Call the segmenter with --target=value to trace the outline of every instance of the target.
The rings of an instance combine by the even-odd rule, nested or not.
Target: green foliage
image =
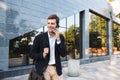
[[[107,29],[106,31],[106,20],[105,19],[101,17],[91,13],[90,20],[91,20],[89,24],[89,28],[90,40],[90,47],[101,47],[99,46],[105,47],[106,45],[106,37],[107,39],[106,33]]]
[[[118,47],[116,46],[120,45],[120,31],[119,24],[113,23],[113,47]]]
[[[68,52],[74,52],[74,49],[78,49],[79,51],[79,45],[80,33],[79,35],[80,31],[79,33],[79,27],[74,27],[74,25],[71,25],[66,32],[63,33],[64,36],[66,40],[66,43]],[[66,36],[66,34],[67,34],[67,35]]]

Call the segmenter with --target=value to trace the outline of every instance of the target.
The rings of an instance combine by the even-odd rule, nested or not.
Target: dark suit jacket
[[[50,50],[49,46],[50,48],[49,43],[48,33],[46,32],[42,34],[39,34],[39,35],[35,37],[33,44],[32,48],[31,46],[30,56],[31,58],[36,60],[35,65],[36,69],[38,74],[42,74],[44,69],[48,64],[50,57],[50,51],[48,54],[45,59],[43,56],[43,49],[46,47],[48,47]],[[58,45],[55,41],[55,60],[56,64],[57,74],[60,75],[62,74],[62,68],[60,58],[60,56],[65,57],[67,54],[65,42],[64,38],[61,34],[60,37],[61,43],[59,44]]]

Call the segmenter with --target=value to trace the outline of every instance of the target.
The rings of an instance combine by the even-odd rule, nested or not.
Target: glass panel
[[[68,53],[67,59],[71,59],[72,57],[72,59],[76,59],[80,57],[80,47],[79,42],[80,42],[79,38],[80,40],[80,34],[79,30],[80,32],[79,28],[80,30],[79,23],[79,14],[75,14],[67,18],[67,30],[66,34],[68,34],[64,37],[66,38],[66,42]]]
[[[34,38],[38,33],[43,32],[43,29],[41,28],[37,30],[35,30],[30,32],[15,38],[10,40],[9,51],[9,67],[19,66],[28,65],[33,63],[32,60],[33,59],[30,59],[28,55],[29,55],[30,48],[33,43]]]
[[[45,27],[42,27],[38,29],[33,31],[20,36],[10,40],[9,55],[10,55],[9,58],[9,67],[20,66],[32,64],[32,59],[30,59],[28,58],[28,54],[30,50],[30,48],[33,43],[33,41],[36,35],[37,35],[41,32],[46,32],[47,30],[47,26],[43,26]],[[59,28],[61,35],[62,33],[65,38],[65,41],[67,48],[69,56],[68,54],[67,57],[61,57],[62,62],[63,61],[71,58],[75,58],[75,59],[79,58],[80,54],[79,56],[80,52],[79,54],[80,50],[79,52],[80,48],[79,50],[80,47],[79,42],[80,37],[79,34],[80,36],[79,27],[80,29],[79,24],[79,14],[74,14],[76,15],[73,15],[67,18],[62,19],[60,22],[60,28]]]
[[[60,32],[62,32],[63,36],[64,35],[66,43],[68,53],[67,58],[68,59],[72,59],[70,58],[75,59],[81,58],[80,57],[80,44],[79,46],[80,42],[79,44],[80,40],[80,32],[79,28],[80,30],[79,23],[79,13],[78,13],[76,14],[75,14],[69,17],[65,18],[61,20],[60,24],[61,28],[60,26]],[[61,31],[63,31],[64,29],[64,32]],[[66,26],[68,27],[65,27]]]
[[[60,21],[60,25],[59,23],[60,27],[66,27],[64,28],[68,27],[66,25],[66,18],[65,18],[61,20]]]
[[[79,13],[78,13],[74,15],[75,17],[75,25],[74,23],[75,27],[75,31],[74,29],[75,33],[74,32],[75,39],[75,51],[74,49],[75,53],[75,57],[76,59],[80,58],[80,32],[79,19]]]
[[[75,29],[74,24],[74,15],[73,15],[67,18],[67,38],[66,36],[67,40],[66,38],[67,42],[66,46],[67,45],[68,54],[67,59],[75,58],[74,50],[75,48],[75,44],[74,39],[75,41],[74,34],[74,27]]]
[[[69,28],[74,25],[74,15],[67,17],[67,28]]]
[[[90,16],[89,31],[89,41],[90,39],[89,44],[89,56],[91,57],[98,56],[102,56],[107,55],[107,51],[106,53],[107,49],[107,44],[106,39],[107,41],[106,37],[107,39],[106,34],[107,30],[106,29],[106,20],[103,18],[95,14],[91,13],[90,12]]]
[[[120,25],[114,22],[113,25],[113,54],[120,54]]]

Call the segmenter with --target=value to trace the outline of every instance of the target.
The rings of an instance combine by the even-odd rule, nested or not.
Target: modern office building
[[[33,40],[36,35],[47,30],[46,25],[47,17],[52,14],[57,14],[60,18],[60,31],[64,36],[66,40],[66,42],[68,53],[67,57],[63,58],[61,58],[62,62],[72,58],[75,59],[98,59],[102,59],[109,58],[111,54],[116,54],[120,53],[120,10],[118,10],[116,14],[114,7],[110,4],[120,0],[66,0],[0,0],[0,56],[0,70],[3,71],[7,71],[14,68],[19,67],[28,66],[32,64],[32,60],[28,58],[29,54],[30,47],[32,44]]]

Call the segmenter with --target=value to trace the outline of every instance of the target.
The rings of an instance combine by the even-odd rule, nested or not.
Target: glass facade
[[[60,18],[60,29],[59,27],[60,33],[64,35],[66,43],[68,54],[68,55],[60,60],[65,61],[71,59],[80,59],[96,57],[103,57],[108,55],[109,57],[108,49],[111,53],[110,48],[116,55],[116,51],[118,54],[120,50],[119,47],[120,40],[119,36],[120,36],[119,32],[120,28],[119,21],[114,17],[112,9],[105,0],[100,1],[98,0],[92,1],[94,0],[83,0],[82,2],[79,0],[51,0],[0,0],[0,56],[1,54],[0,58],[0,70],[8,70],[9,68],[10,67],[23,66],[32,64],[32,59],[29,59],[28,55],[29,53],[30,47],[35,36],[42,32],[48,31],[47,30],[46,21],[48,16],[51,14],[57,14]],[[116,20],[112,25],[107,24],[110,23],[115,20]],[[107,44],[111,44],[112,42],[112,46],[110,47],[111,46]],[[100,3],[104,3],[101,6]],[[90,11],[92,8],[93,12]],[[97,13],[92,13],[95,11]],[[111,11],[111,16],[110,14]],[[112,37],[113,39],[110,38]],[[109,43],[108,41],[109,38]],[[89,50],[89,55],[88,53]]]
[[[120,24],[119,24],[115,22],[113,22],[113,44],[112,42],[113,46],[112,45],[113,48],[113,54],[120,54]]]
[[[90,17],[89,30],[89,52],[90,50],[89,55],[91,57],[98,56],[102,56],[107,55],[107,28],[106,23],[107,25],[106,21],[108,21],[104,18],[96,14],[92,13],[90,13]]]
[[[40,28],[41,29],[45,31],[47,29],[45,28],[41,28],[46,25],[46,20],[49,15],[53,14],[57,14],[60,18],[64,22],[65,18],[75,13],[80,11],[81,8],[77,8],[79,7],[75,6],[76,4],[76,2],[72,1],[65,0],[67,1],[61,0],[59,1],[55,0],[51,1],[47,0],[11,0],[0,0],[0,54],[3,56],[0,56],[0,70],[8,70],[9,68],[10,67],[22,65],[27,65],[32,63],[30,61],[27,57],[27,52],[29,51],[24,52],[24,49],[22,50],[23,52],[18,53],[20,52],[15,53],[17,50],[18,52],[20,47],[21,48],[24,44],[24,46],[28,45],[28,39],[24,36],[26,35],[24,34],[29,35],[29,32],[31,32]],[[63,31],[67,30],[66,26],[66,22],[65,23],[61,23],[64,25],[60,28],[62,32]],[[17,47],[13,46],[18,43],[20,45]],[[24,60],[25,59],[26,62],[23,62]],[[15,56],[13,55],[14,53],[15,55]],[[67,58],[63,59],[64,60]],[[16,59],[15,57],[16,55]],[[23,58],[24,56],[25,58]],[[74,10],[76,11],[73,11]],[[66,28],[63,28],[64,27]]]
[[[82,58],[80,46],[80,41],[81,37],[80,26],[79,27],[80,22],[80,18],[79,13],[77,13],[65,18],[64,18],[60,20],[60,29],[59,27],[60,32],[65,38],[68,54],[66,57],[61,57],[61,60],[64,61],[71,59],[78,59]],[[47,30],[47,26],[44,26],[36,30],[34,30],[28,33],[22,35],[10,40],[9,51],[9,67],[22,66],[28,65],[32,64],[32,59],[30,59],[28,55],[29,55],[30,47],[35,36],[42,32],[46,32]],[[89,12],[90,16],[89,28],[89,57],[95,57],[106,56],[107,54],[107,19],[106,19],[101,16],[91,12]],[[114,46],[113,47],[113,51],[115,52],[120,50],[119,48],[119,29],[120,29],[118,24],[114,23],[113,26],[113,42]],[[118,43],[116,43],[117,41]]]
[[[38,32],[39,31],[32,31],[30,32],[25,34],[17,37],[15,38],[10,40],[9,43],[10,41],[9,46],[9,67],[21,66],[28,65],[34,63],[31,61],[33,60],[29,58],[29,54],[30,48],[33,42],[33,39]]]
[[[79,13],[75,14],[67,18],[67,30],[66,34],[67,32],[67,37],[64,38],[66,38],[66,42],[68,53],[68,59],[73,58],[71,59],[76,59],[80,57],[80,45],[79,47],[80,42],[79,44],[80,40],[78,39],[80,39],[80,35],[79,30],[80,32],[79,19],[79,14],[77,14]]]
[[[9,45],[10,43],[9,48],[9,67],[22,66],[28,65],[32,64],[32,59],[29,58],[29,54],[30,48],[33,43],[33,41],[34,37],[42,32],[46,32],[47,30],[47,26],[44,26],[38,29],[22,35],[15,38],[11,39]],[[80,55],[79,51],[80,53],[79,41],[80,37],[79,28],[80,30],[79,25],[79,13],[78,13],[76,14],[75,14],[69,17],[65,18],[61,20],[60,21],[60,28],[59,28],[61,35],[62,33],[65,38],[66,43],[67,47],[68,55],[67,57],[61,57],[61,60],[64,61],[70,59],[79,59]]]

